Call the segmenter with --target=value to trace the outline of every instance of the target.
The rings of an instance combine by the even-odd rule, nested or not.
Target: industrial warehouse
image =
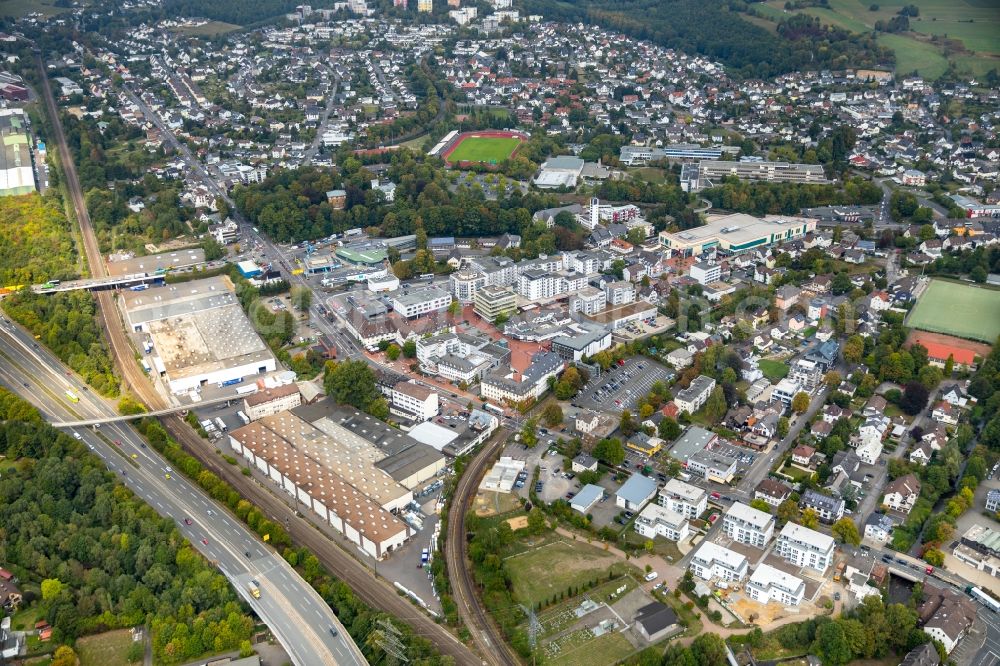
[[[324,520],[373,557],[382,558],[408,540],[413,531],[399,517],[414,500],[413,489],[440,473],[445,467],[444,455],[375,419],[349,407],[337,406],[326,400],[264,417],[229,433],[231,448],[287,492],[309,506]]]
[[[0,161],[0,196],[27,194],[36,190],[35,173],[31,155],[30,142],[27,131],[27,118],[21,109],[0,109]]]
[[[196,391],[205,385],[235,383],[246,377],[261,375],[276,370],[275,358],[246,316],[233,291],[231,283],[225,277],[215,277],[182,284],[161,286],[139,291],[122,292],[125,315],[132,332],[149,334],[153,351],[152,366],[174,394]]]

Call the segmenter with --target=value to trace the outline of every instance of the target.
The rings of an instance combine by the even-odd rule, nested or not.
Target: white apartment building
[[[607,296],[605,291],[592,287],[587,286],[577,291],[570,296],[569,307],[570,312],[580,312],[586,315],[594,315],[604,310],[607,304]]]
[[[766,564],[760,564],[748,581],[745,588],[748,597],[764,605],[772,600],[787,606],[798,606],[804,598],[805,588],[804,582],[798,578]]]
[[[699,262],[691,266],[689,270],[689,274],[691,278],[704,285],[720,281],[721,277],[721,265],[707,262]]]
[[[420,422],[426,421],[439,414],[439,397],[437,392],[413,382],[399,382],[390,391],[390,412]]]
[[[716,384],[714,379],[704,375],[700,375],[691,382],[689,387],[678,392],[674,399],[674,402],[680,411],[685,411],[690,414],[694,414],[704,405]]]
[[[789,521],[780,532],[774,552],[787,561],[799,567],[808,567],[824,574],[833,561],[835,545],[832,537]]]
[[[478,257],[470,260],[469,267],[480,271],[486,276],[488,285],[495,286],[513,286],[517,280],[518,272],[517,264],[508,257]]]
[[[802,391],[801,385],[788,377],[784,377],[774,387],[772,391],[772,397],[780,401],[785,405],[789,405],[796,394]]]
[[[293,383],[257,392],[245,397],[243,403],[243,411],[252,422],[268,416],[292,409],[301,405],[301,395],[297,386]]]
[[[762,549],[766,547],[773,535],[775,524],[774,516],[737,501],[730,508],[724,517],[723,528],[727,536],[736,541]]]
[[[658,500],[659,505],[686,516],[690,519],[696,519],[706,511],[707,507],[708,492],[704,489],[673,478],[668,480],[665,486],[659,491]]]
[[[449,306],[452,300],[451,294],[436,286],[431,285],[423,287],[399,291],[392,297],[393,309],[402,316],[409,319],[414,318],[437,311],[445,309]]]
[[[748,562],[746,556],[706,540],[702,544],[692,557],[689,568],[694,575],[705,580],[718,579],[729,582],[738,582],[743,580],[748,572]]]
[[[649,503],[640,513],[634,523],[635,530],[642,536],[652,539],[659,535],[675,542],[683,541],[689,534],[689,526],[687,518],[679,513],[654,503]]]
[[[538,269],[531,269],[520,274],[517,279],[516,290],[519,295],[530,301],[534,301],[552,298],[562,293],[563,282],[558,275]]]
[[[611,305],[621,305],[634,302],[636,297],[635,285],[631,282],[623,280],[608,283],[605,286],[605,291],[607,302]]]
[[[468,304],[473,302],[479,289],[487,285],[487,281],[486,277],[482,272],[474,270],[463,270],[450,274],[449,280],[453,297],[461,303]]]

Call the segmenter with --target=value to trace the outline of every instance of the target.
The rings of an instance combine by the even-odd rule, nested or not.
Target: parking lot
[[[666,382],[674,378],[676,374],[670,369],[645,357],[637,357],[626,360],[623,366],[613,367],[576,399],[576,404],[589,408],[607,411],[636,410],[639,400],[648,394],[653,384],[658,381]]]

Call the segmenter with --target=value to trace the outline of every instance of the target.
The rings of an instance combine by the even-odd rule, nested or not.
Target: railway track
[[[177,415],[159,419],[171,436],[211,471],[227,482],[274,520],[285,525],[292,539],[312,552],[330,573],[349,586],[363,602],[409,624],[416,634],[430,641],[441,654],[450,656],[461,666],[474,666],[483,663],[472,651],[450,632],[403,598],[384,580],[376,578],[368,568],[345,552],[282,501],[228,464],[223,465],[214,451]],[[92,276],[104,276],[108,274],[86,206],[41,55],[36,51],[35,58],[42,84],[42,91],[53,132],[51,139],[56,143],[68,191],[80,228],[84,252]],[[130,362],[134,351],[119,315],[112,293],[100,291],[97,295],[102,324],[123,381],[150,409],[164,409],[167,405],[136,364]]]
[[[445,553],[446,563],[454,599],[460,616],[468,628],[486,661],[493,666],[520,666],[521,660],[506,641],[499,628],[485,610],[477,594],[477,588],[471,575],[467,558],[467,548],[465,516],[488,466],[496,457],[506,443],[506,431],[502,429],[475,457],[466,468],[459,481],[450,505]]]

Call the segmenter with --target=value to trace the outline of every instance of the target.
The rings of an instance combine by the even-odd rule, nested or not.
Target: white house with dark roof
[[[914,474],[908,474],[895,479],[887,484],[884,491],[882,502],[888,508],[908,515],[919,497],[921,486],[919,481]]]

